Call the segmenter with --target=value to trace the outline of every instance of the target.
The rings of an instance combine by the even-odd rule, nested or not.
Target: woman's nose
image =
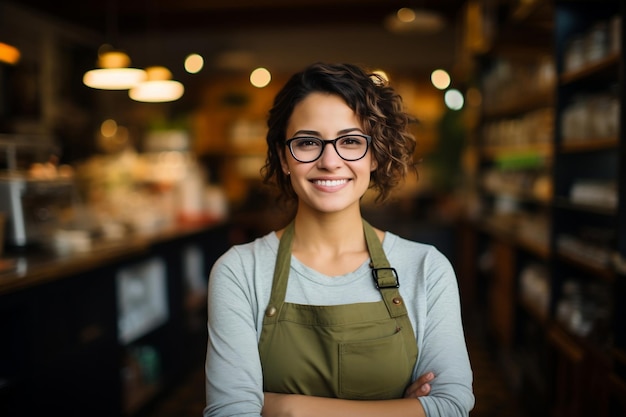
[[[318,160],[319,165],[327,168],[332,166],[336,166],[340,164],[342,160],[332,143],[325,143],[324,148],[322,154]]]

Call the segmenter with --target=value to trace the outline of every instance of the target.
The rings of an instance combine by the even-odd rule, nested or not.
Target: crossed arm
[[[322,415],[326,417],[378,417],[382,415],[391,415],[399,417],[425,417],[425,412],[418,398],[430,394],[430,383],[434,378],[434,374],[430,372],[421,376],[406,389],[404,398],[389,400],[363,401],[316,397],[288,394],[264,393],[264,404],[262,412],[262,417],[316,417]]]

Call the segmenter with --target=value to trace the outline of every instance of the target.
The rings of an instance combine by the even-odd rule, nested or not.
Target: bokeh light
[[[195,74],[202,70],[204,64],[204,60],[202,56],[194,53],[187,56],[184,63],[184,68],[188,73]]]
[[[114,137],[117,132],[117,130],[118,126],[116,121],[112,119],[108,119],[103,121],[100,127],[100,131],[102,136],[107,137]]]
[[[463,108],[464,104],[464,98],[462,94],[459,90],[455,89],[450,89],[445,92],[444,96],[444,100],[447,107],[452,110],[459,110]]]
[[[260,67],[251,72],[250,81],[252,85],[258,88],[262,88],[266,86],[270,83],[271,79],[271,74],[266,68]]]
[[[434,86],[440,90],[444,90],[450,86],[451,79],[449,75],[446,71],[441,69],[436,69],[431,74],[431,81]]]
[[[416,16],[415,11],[409,8],[404,7],[406,8],[400,8],[397,12],[397,17],[399,21],[405,23],[409,23],[415,20]]]

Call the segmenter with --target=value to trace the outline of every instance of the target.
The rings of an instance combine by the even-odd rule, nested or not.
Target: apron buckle
[[[372,273],[375,284],[377,289],[394,288],[399,288],[399,278],[396,270],[392,267],[381,267],[377,268],[372,268]]]

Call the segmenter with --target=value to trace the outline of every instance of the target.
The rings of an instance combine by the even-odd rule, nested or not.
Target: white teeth
[[[347,182],[346,178],[341,180],[316,180],[315,183],[316,184],[321,186],[332,187],[338,186],[347,183]]]

